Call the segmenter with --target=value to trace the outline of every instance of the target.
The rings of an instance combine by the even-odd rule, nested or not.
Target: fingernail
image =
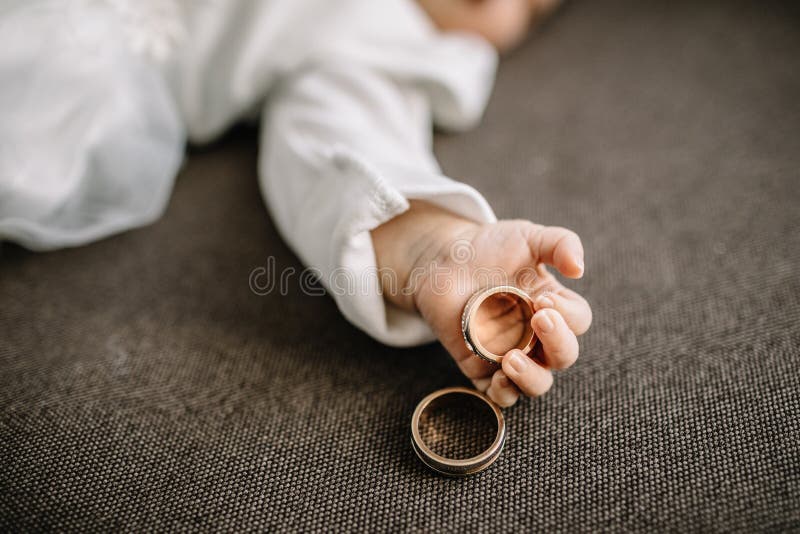
[[[509,387],[510,385],[510,381],[508,377],[501,371],[503,370],[499,370],[496,374],[497,374],[497,378],[499,386],[505,388]]]
[[[527,363],[525,360],[526,356],[522,352],[518,350],[513,350],[509,356],[509,362],[511,367],[518,373],[522,373],[525,371]]]
[[[582,258],[578,259],[575,262],[579,269],[581,277],[583,274],[585,269],[584,262]]]
[[[538,329],[543,333],[548,333],[555,329],[555,325],[547,312],[544,312],[537,315],[534,320]]]
[[[538,297],[535,302],[535,306],[537,310],[543,308],[554,308],[554,303],[550,297],[543,295]]]

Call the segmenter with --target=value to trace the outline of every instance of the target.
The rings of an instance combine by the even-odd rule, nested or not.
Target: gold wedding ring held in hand
[[[500,363],[505,353],[512,349],[517,348],[528,354],[537,340],[531,322],[534,312],[533,301],[527,293],[514,286],[497,286],[478,291],[471,297],[465,306],[462,316],[462,332],[466,345],[475,355],[494,363]],[[514,326],[497,336],[497,320],[506,317]]]
[[[442,474],[453,476],[463,476],[473,474],[486,469],[499,457],[505,442],[506,431],[504,418],[498,406],[482,393],[463,387],[450,387],[433,392],[424,398],[417,406],[412,417],[412,445],[419,458],[430,468]],[[476,400],[480,403],[478,409],[489,411],[496,422],[496,433],[488,448],[476,455],[465,458],[448,458],[434,451],[435,443],[442,435],[441,429],[429,428],[429,425],[435,423],[435,411],[450,402],[455,407],[463,407]],[[454,440],[462,437],[457,432],[450,436]],[[475,419],[476,414],[467,415]]]

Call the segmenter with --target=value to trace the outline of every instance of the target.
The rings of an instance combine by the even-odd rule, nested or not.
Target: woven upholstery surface
[[[166,214],[157,224],[82,248],[37,255],[6,243],[0,253],[0,529],[27,530],[213,530],[724,531],[800,530],[800,161],[800,15],[790,2],[572,2],[501,65],[498,84],[483,125],[468,134],[438,136],[435,148],[447,173],[480,188],[500,215],[571,227],[584,238],[588,276],[574,286],[592,302],[596,322],[582,341],[582,356],[572,369],[559,373],[549,395],[505,410],[508,438],[502,457],[488,471],[463,479],[442,478],[425,469],[409,445],[409,420],[417,402],[436,388],[467,384],[438,345],[403,350],[384,347],[349,325],[328,298],[302,294],[297,277],[303,268],[278,236],[263,207],[256,183],[256,132],[241,129],[215,145],[191,151]],[[273,256],[276,269],[296,269],[285,294],[256,295],[249,289],[249,274]]]

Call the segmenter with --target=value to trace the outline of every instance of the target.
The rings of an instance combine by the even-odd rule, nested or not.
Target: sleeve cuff
[[[408,199],[426,200],[466,218],[485,223],[496,221],[496,217],[485,199],[473,188],[440,175],[422,172],[416,175],[405,170],[383,169],[383,175],[349,150],[338,148],[332,153],[331,159],[337,171],[348,175],[344,183],[351,184],[346,194],[351,195],[348,212],[336,226],[331,244],[334,257],[333,269],[322,282],[334,298],[343,315],[356,326],[384,344],[400,347],[417,345],[433,341],[435,337],[426,323],[418,314],[399,309],[385,301],[381,295],[376,260],[370,231],[409,209]],[[344,285],[337,279],[340,275],[346,279]]]

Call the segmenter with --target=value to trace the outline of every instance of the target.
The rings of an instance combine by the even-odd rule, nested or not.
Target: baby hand
[[[579,351],[577,337],[588,329],[592,320],[591,309],[584,298],[563,286],[544,266],[551,265],[568,278],[580,278],[584,273],[582,244],[576,234],[563,228],[541,226],[522,220],[509,220],[491,224],[477,224],[423,202],[413,202],[410,210],[373,231],[373,240],[380,269],[393,269],[405,283],[406,291],[396,294],[383,293],[386,299],[405,309],[416,309],[422,315],[463,372],[476,386],[501,406],[511,406],[521,395],[538,396],[549,390],[553,380],[551,369],[565,369],[576,361]],[[501,367],[476,357],[465,344],[461,330],[461,314],[467,301],[474,292],[486,285],[513,284],[528,292],[533,299],[535,311],[531,324],[539,341],[530,355],[514,349],[504,356]],[[498,337],[513,337],[520,324],[509,324],[507,315],[499,314],[496,318],[487,317],[484,330]]]

